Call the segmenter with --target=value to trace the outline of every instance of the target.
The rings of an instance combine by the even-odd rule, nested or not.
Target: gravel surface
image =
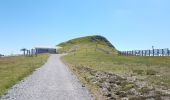
[[[91,100],[93,99],[91,95],[86,90],[76,78],[62,62],[61,63],[60,56],[62,55],[52,54],[49,58],[46,64],[44,65],[40,68],[36,70],[33,74],[26,78],[18,84],[17,84],[11,88],[6,95],[1,98],[1,100]]]

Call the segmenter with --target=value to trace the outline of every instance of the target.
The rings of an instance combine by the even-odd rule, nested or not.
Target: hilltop
[[[115,48],[105,37],[99,35],[95,35],[93,36],[89,36],[77,38],[70,40],[66,42],[64,42],[58,45],[62,46],[69,45],[73,45],[85,43],[90,43],[101,44],[106,45],[110,47]]]
[[[58,46],[64,47],[58,51],[63,52],[73,52],[77,51],[77,52],[82,50],[86,50],[85,49],[89,51],[95,50],[96,51],[101,51],[107,53],[116,53],[117,51],[113,45],[104,37],[99,35],[95,35],[93,36],[89,36],[77,38],[70,40],[66,42],[60,43]]]

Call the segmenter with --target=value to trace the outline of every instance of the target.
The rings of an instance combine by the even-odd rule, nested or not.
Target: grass
[[[80,37],[79,40],[76,39],[75,43],[74,40],[70,40],[73,42],[69,43],[67,41],[65,44],[59,45],[63,47],[64,48],[59,50],[62,52],[68,52],[69,54],[61,58],[70,68],[77,76],[80,80],[93,94],[97,96],[98,95],[98,91],[96,86],[94,86],[88,82],[88,78],[91,77],[88,73],[80,71],[81,67],[86,68],[88,68],[94,71],[99,71],[113,73],[122,76],[130,75],[134,75],[152,85],[159,86],[165,86],[166,88],[170,88],[170,57],[151,57],[131,56],[118,56],[117,54],[117,50],[105,44],[107,44],[108,43],[98,42],[91,42],[86,40],[86,42],[83,38],[82,42]],[[130,85],[125,87],[125,89],[127,88],[131,88],[132,86]],[[74,50],[70,52],[70,49],[76,49]]]
[[[98,52],[92,51],[94,52],[88,52],[87,56],[86,54],[82,52],[76,52],[76,54],[70,54],[62,58],[62,59],[70,65],[79,65],[84,66],[97,71],[101,71],[114,73],[119,74],[129,74],[127,73],[135,74],[143,76],[143,75],[147,75],[148,77],[156,74],[162,76],[157,78],[161,81],[162,81],[169,86],[170,86],[168,79],[169,81],[170,79],[170,73],[169,75],[170,67],[170,57],[145,57],[123,56],[119,56],[102,53],[103,52],[97,51]],[[163,80],[162,77],[166,77],[166,80]],[[159,85],[159,82],[158,83]]]
[[[30,74],[36,69],[42,66],[46,61],[48,57],[48,54],[41,54],[43,55],[39,55],[36,57],[23,57],[25,56],[10,57],[0,58],[0,96],[2,96],[5,92],[6,94],[7,90],[19,81],[23,79],[25,77]]]

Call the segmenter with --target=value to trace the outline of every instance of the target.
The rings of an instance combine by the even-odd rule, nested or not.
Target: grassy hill
[[[78,52],[82,50],[84,51],[88,50],[86,51],[102,51],[108,53],[114,53],[112,52],[116,53],[116,50],[114,46],[104,37],[96,35],[97,36],[90,36],[78,38],[70,40],[66,42],[64,42],[58,45],[62,47],[64,47],[58,51],[65,52],[74,52],[74,51]]]
[[[155,99],[162,100],[166,98],[170,99],[170,57],[151,57],[129,56],[119,56],[116,49],[105,37],[101,36],[86,36],[88,37],[83,37],[70,40],[66,42],[59,44],[59,46],[64,47],[59,50],[60,53],[65,52],[69,54],[61,58],[70,68],[77,76],[78,78],[89,91],[93,94],[96,99],[114,99],[128,98],[131,100],[136,100]]]

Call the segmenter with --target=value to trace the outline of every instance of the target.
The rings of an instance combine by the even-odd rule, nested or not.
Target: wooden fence
[[[31,56],[36,55],[37,57],[37,53],[36,49],[31,49],[29,50],[27,49],[25,50],[23,55],[26,56]]]
[[[118,55],[125,56],[170,56],[170,51],[167,47],[166,49],[159,49],[145,50],[139,50],[125,51],[121,51],[117,52],[120,54]]]

